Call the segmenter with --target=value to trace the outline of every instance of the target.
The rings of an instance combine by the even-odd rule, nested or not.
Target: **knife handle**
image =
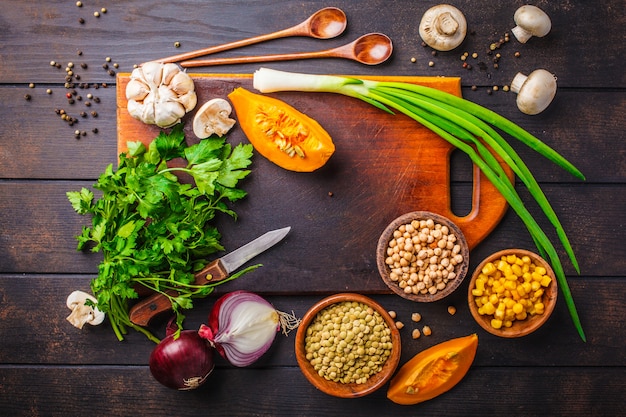
[[[130,321],[136,325],[147,326],[151,319],[158,314],[172,309],[170,300],[164,295],[160,293],[156,293],[138,302],[130,309],[129,314]],[[218,258],[207,265],[200,271],[195,274],[195,285],[203,285],[220,281],[228,277],[228,272]],[[165,292],[170,296],[175,297],[179,294],[174,290],[169,290]]]

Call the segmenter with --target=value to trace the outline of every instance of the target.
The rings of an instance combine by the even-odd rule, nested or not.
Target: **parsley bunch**
[[[66,193],[76,213],[92,216],[92,227],[84,227],[78,238],[77,250],[82,250],[90,246],[92,252],[103,252],[104,258],[98,268],[98,277],[91,280],[91,288],[97,300],[97,307],[108,315],[113,329],[119,340],[123,340],[129,326],[156,342],[160,341],[147,330],[132,323],[129,318],[129,301],[138,297],[136,289],[139,284],[153,291],[165,294],[170,299],[180,330],[184,316],[180,310],[192,308],[192,298],[204,297],[212,292],[216,284],[199,286],[194,284],[194,273],[203,268],[208,254],[223,250],[218,230],[210,223],[218,211],[236,218],[236,213],[227,207],[227,202],[234,202],[246,196],[246,192],[237,188],[238,182],[250,173],[245,168],[251,164],[253,146],[240,144],[233,148],[222,138],[211,137],[191,146],[186,146],[182,123],[174,127],[169,134],[162,131],[147,149],[141,142],[128,142],[128,152],[121,154],[117,171],[110,164],[92,187],[102,192],[102,198],[94,199],[94,193],[85,188]],[[185,167],[168,166],[167,162],[181,157],[186,163]],[[193,181],[181,181],[175,172],[190,174]],[[175,298],[164,293],[169,289],[175,289],[178,294]],[[228,278],[233,279],[248,271],[250,268]]]

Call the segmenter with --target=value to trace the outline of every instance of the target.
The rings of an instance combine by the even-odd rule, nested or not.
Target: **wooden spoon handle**
[[[195,60],[189,60],[180,62],[181,67],[196,67],[211,66],[235,64],[267,62],[317,58],[333,57],[333,50],[323,50],[325,51],[310,52],[279,54],[275,54],[255,56],[232,57],[228,58],[218,58]]]

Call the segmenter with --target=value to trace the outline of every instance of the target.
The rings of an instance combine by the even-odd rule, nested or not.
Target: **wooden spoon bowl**
[[[556,305],[558,292],[558,287],[555,275],[549,264],[540,256],[532,252],[522,249],[507,249],[495,253],[489,256],[480,263],[472,275],[469,285],[468,294],[468,302],[471,313],[477,323],[486,331],[494,335],[506,338],[513,338],[525,336],[535,331],[539,328],[548,320]],[[481,315],[472,291],[476,286],[476,281],[484,266],[490,262],[495,262],[503,256],[514,255],[518,257],[529,256],[534,264],[543,266],[547,270],[547,275],[551,277],[551,281],[548,287],[544,288],[544,292],[542,301],[545,307],[543,313],[529,316],[524,320],[515,320],[510,328],[503,326],[499,329],[494,328],[491,324],[492,315]]]
[[[385,309],[379,304],[370,298],[356,293],[341,293],[324,298],[311,307],[304,316],[298,328],[295,343],[295,351],[298,364],[303,374],[310,383],[321,391],[329,395],[342,398],[357,398],[373,393],[390,380],[400,361],[401,349],[401,338],[394,321]],[[373,375],[364,383],[344,383],[328,380],[319,375],[307,358],[305,346],[307,330],[320,311],[328,307],[345,301],[358,302],[369,306],[381,315],[387,326],[391,329],[392,351],[379,372]]]
[[[469,263],[469,247],[463,234],[459,227],[449,219],[445,217],[432,212],[424,211],[415,211],[403,215],[397,218],[388,225],[380,236],[376,250],[377,266],[381,277],[385,283],[393,292],[402,297],[417,302],[432,302],[440,300],[446,297],[455,291],[460,285],[467,274]],[[463,259],[462,263],[456,265],[455,272],[456,276],[454,279],[448,280],[444,288],[433,293],[427,292],[423,293],[419,292],[407,292],[400,285],[400,281],[393,279],[390,267],[386,264],[387,254],[387,249],[395,231],[401,226],[410,223],[415,220],[419,221],[431,219],[434,223],[447,226],[450,233],[456,235],[456,242],[460,247],[460,254]]]

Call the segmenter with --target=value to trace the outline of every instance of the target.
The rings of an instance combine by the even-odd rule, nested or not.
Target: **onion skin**
[[[152,352],[149,360],[150,370],[154,378],[160,383],[169,388],[180,390],[191,390],[200,387],[214,369],[213,350],[209,344],[199,336],[197,331],[183,330],[178,338],[171,334],[164,338],[155,348]]]

